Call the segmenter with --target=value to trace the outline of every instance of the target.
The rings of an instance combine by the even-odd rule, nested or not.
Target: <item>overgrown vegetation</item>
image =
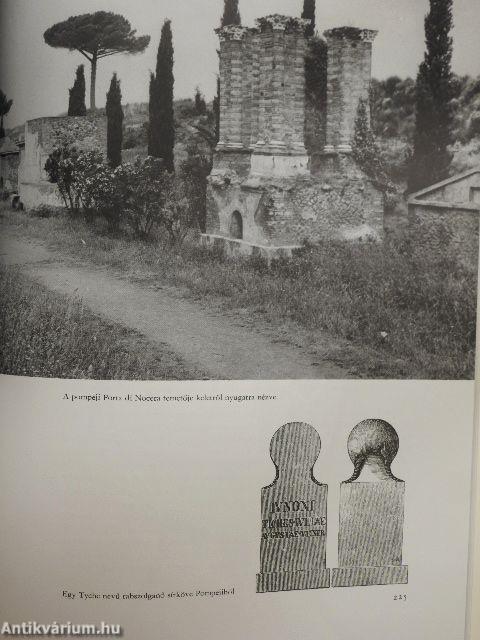
[[[371,129],[367,103],[365,99],[360,99],[358,105],[352,142],[352,147],[353,157],[366,174],[381,191],[384,195],[388,193],[393,193],[395,188],[389,177],[381,155],[381,153]]]
[[[324,39],[315,36],[310,38],[307,46],[305,60],[305,78],[306,100],[315,105],[317,109],[326,111],[327,105],[327,45]]]
[[[86,309],[80,301],[51,292],[37,283],[30,281],[14,269],[1,267],[0,272],[0,294],[2,301],[0,313],[0,371],[5,374],[63,378],[117,379],[188,379],[204,377],[201,373],[185,366],[178,357],[168,351],[150,343],[134,332],[106,322]]]
[[[242,262],[226,261],[221,255],[187,242],[173,251],[160,245],[133,240],[127,236],[114,237],[100,233],[80,220],[66,217],[44,219],[30,218],[26,214],[14,213],[8,220],[21,226],[22,232],[48,240],[53,248],[96,264],[109,266],[138,281],[166,283],[187,288],[191,295],[202,300],[217,300],[227,309],[248,309],[279,329],[286,326],[293,342],[299,332],[305,331],[312,346],[326,334],[332,336],[332,345],[341,341],[350,346],[348,354],[333,352],[327,356],[344,365],[354,365],[357,377],[452,379],[473,377],[475,338],[476,276],[452,260],[445,258],[433,260],[415,252],[415,244],[408,241],[388,241],[383,244],[326,242],[316,247],[306,247],[300,255],[289,261],[272,262],[271,266],[258,259]]]
[[[167,234],[171,245],[181,244],[191,229],[197,229],[205,224],[205,200],[206,180],[210,167],[193,149],[179,176],[166,171],[163,160],[149,156],[143,159],[137,158],[134,163],[124,163],[115,167],[107,163],[99,151],[78,152],[72,148],[55,149],[47,160],[45,167],[51,181],[55,182],[70,214],[77,217],[81,211],[87,223],[93,223],[98,216],[106,220],[110,231],[118,232],[122,225],[128,227],[135,237],[145,239],[150,237],[155,228],[162,227]]]
[[[407,180],[413,147],[415,124],[415,81],[410,78],[401,79],[395,75],[382,81],[372,80],[371,101],[372,130],[377,140],[383,161],[386,165],[390,178],[399,184],[404,184]],[[452,81],[452,91],[451,108],[453,117],[451,136],[454,142],[448,147],[451,157],[450,174],[462,172],[477,166],[480,162],[480,77],[474,78],[467,76],[460,77],[454,75]]]

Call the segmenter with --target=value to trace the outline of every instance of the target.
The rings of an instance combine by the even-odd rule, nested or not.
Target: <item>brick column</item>
[[[292,115],[291,122],[291,143],[294,151],[301,154],[306,154],[304,141],[305,129],[305,63],[306,41],[303,30],[301,33],[297,32],[287,35],[287,38],[293,41],[292,46],[295,52],[293,63],[290,67],[292,74],[289,78],[288,74],[285,81],[287,88],[289,84],[292,88],[293,103],[291,111]]]
[[[258,49],[259,63],[259,117],[258,138],[254,146],[254,152],[272,155],[306,155],[304,143],[305,93],[304,63],[306,40],[304,33],[308,21],[276,14],[256,20],[260,32]]]
[[[259,48],[260,37],[257,29],[251,29],[249,41],[251,56],[251,65],[250,69],[251,77],[251,106],[250,111],[251,121],[249,147],[252,148],[258,140],[259,134],[259,116],[260,94],[260,71]]]
[[[230,25],[216,30],[220,40],[220,126],[218,150],[237,150],[245,148],[242,142],[243,82],[244,52],[244,39],[248,29],[244,27],[234,25]]]
[[[285,25],[280,22],[272,26],[272,58],[271,79],[271,93],[270,97],[271,107],[271,114],[270,137],[269,147],[272,152],[283,153],[286,149],[284,120],[285,118],[285,49]]]
[[[273,35],[271,30],[262,30],[258,37],[258,46],[257,50],[258,62],[258,71],[259,75],[258,82],[259,95],[258,102],[258,137],[254,144],[255,150],[260,151],[266,149],[270,141],[271,135],[271,98],[272,90],[271,85],[272,81],[273,51]]]
[[[351,142],[354,131],[354,126],[359,100],[364,99],[368,101],[371,78],[371,67],[372,45],[378,31],[348,27],[340,27],[325,32],[328,48],[326,145],[324,149],[326,153],[338,152],[351,153]]]
[[[243,57],[242,80],[242,143],[245,149],[250,149],[252,136],[252,131],[257,129],[258,113],[258,60],[256,46],[257,29],[248,29],[243,41]]]

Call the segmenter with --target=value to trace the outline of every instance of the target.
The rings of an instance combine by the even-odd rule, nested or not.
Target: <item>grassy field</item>
[[[3,220],[20,234],[48,241],[49,246],[65,255],[91,263],[111,267],[134,280],[181,286],[192,296],[205,301],[211,300],[229,310],[249,310],[252,314],[290,334],[293,342],[300,334],[311,347],[321,337],[331,336],[332,348],[322,355],[351,368],[356,377],[451,379],[473,378],[474,369],[476,298],[476,276],[448,260],[432,261],[412,253],[408,246],[398,242],[351,244],[329,242],[317,247],[307,248],[295,260],[274,262],[270,267],[261,261],[233,262],[200,247],[194,242],[186,243],[178,253],[157,242],[143,243],[123,235],[113,237],[83,223],[63,216],[40,219],[18,212],[5,212]]]
[[[178,357],[167,349],[159,350],[158,345],[153,345],[134,332],[106,322],[86,309],[81,302],[52,292],[28,280],[13,267],[2,267],[0,271],[0,296],[2,303],[0,314],[0,371],[6,374],[43,377],[101,379],[180,379],[204,378],[201,373],[184,365]]]

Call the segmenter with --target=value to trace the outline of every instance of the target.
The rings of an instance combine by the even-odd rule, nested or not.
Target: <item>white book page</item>
[[[463,638],[465,621],[473,425],[473,382],[364,381],[197,383],[125,383],[25,380],[4,377],[0,393],[6,419],[2,437],[1,490],[4,531],[2,546],[2,608],[10,621],[120,623],[126,637],[222,638],[227,627],[231,638],[316,638],[320,628],[338,640],[348,639],[356,629],[368,638]],[[256,593],[261,530],[260,489],[275,480],[275,469],[269,456],[269,441],[280,425],[301,419],[315,427],[323,444],[314,472],[317,480],[328,485],[326,567],[338,567],[339,484],[351,476],[352,468],[345,444],[352,427],[367,416],[381,416],[395,426],[401,444],[391,470],[406,483],[402,563],[408,566],[408,584],[294,590],[271,593]],[[136,396],[190,396],[193,401],[135,401]],[[275,400],[229,401],[226,396],[239,395],[255,397],[261,392]],[[220,401],[196,400],[197,396],[224,394]],[[72,396],[97,395],[99,401],[71,400]]]

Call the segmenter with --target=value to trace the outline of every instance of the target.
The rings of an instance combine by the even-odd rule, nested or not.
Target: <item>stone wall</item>
[[[297,242],[309,241],[314,242],[330,238],[350,240],[383,239],[384,231],[383,227],[384,211],[382,195],[372,184],[349,156],[345,155],[319,158],[312,168],[312,176],[296,179],[292,187],[282,193],[278,191],[274,196],[271,217],[265,221],[269,236],[273,242],[283,244],[293,239]]]
[[[417,250],[421,251],[435,257],[451,257],[476,273],[478,268],[479,234],[480,205],[472,204],[456,205],[454,204],[416,200],[409,202],[409,224]]]
[[[369,182],[350,157],[346,155],[318,158],[315,165],[316,173],[285,178],[249,176],[246,180],[239,178],[233,170],[213,172],[208,193],[208,210],[207,229],[209,234],[231,237],[231,224],[236,211],[242,216],[244,241],[265,246],[285,246],[300,245],[306,241],[314,242],[329,238],[353,240],[368,239],[383,240],[383,195]]]
[[[19,180],[20,197],[25,207],[29,208],[42,204],[57,206],[63,205],[55,186],[49,182],[44,168],[47,158],[54,149],[63,145],[75,146],[79,150],[98,150],[106,154],[107,126],[106,116],[92,116],[78,117],[65,116],[61,117],[41,118],[25,122],[25,146],[21,166]]]

